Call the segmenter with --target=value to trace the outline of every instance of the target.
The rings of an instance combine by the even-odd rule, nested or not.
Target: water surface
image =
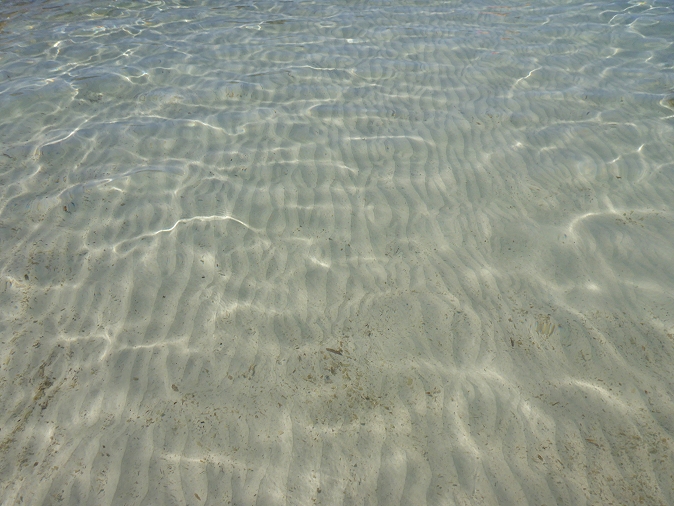
[[[674,503],[674,103],[674,9],[667,2],[485,1],[106,2],[4,2],[0,8],[0,307],[0,499],[5,504],[57,504],[670,504]]]

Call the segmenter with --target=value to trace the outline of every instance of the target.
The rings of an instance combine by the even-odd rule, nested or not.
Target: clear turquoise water
[[[4,2],[0,7],[0,272],[0,502],[34,504],[670,504],[674,502],[674,69],[674,8],[667,2],[395,2]]]

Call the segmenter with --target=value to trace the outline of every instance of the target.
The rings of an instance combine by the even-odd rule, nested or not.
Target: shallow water
[[[674,9],[666,2],[412,2],[96,2],[4,2],[0,7],[0,444],[0,502],[8,504],[614,504],[674,504],[674,125]]]

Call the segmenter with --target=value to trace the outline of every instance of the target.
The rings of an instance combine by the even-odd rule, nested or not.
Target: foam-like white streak
[[[260,232],[244,222],[232,216],[226,215],[214,215],[210,216],[197,216],[189,218],[183,218],[178,220],[170,227],[143,234],[123,241],[114,246],[113,251],[118,252],[118,248],[130,242],[134,242],[167,233],[172,233],[180,224],[188,224],[194,222],[207,222],[228,221],[232,221],[239,224],[252,231]]]

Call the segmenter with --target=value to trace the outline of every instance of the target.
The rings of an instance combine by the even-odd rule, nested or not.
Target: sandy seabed
[[[671,47],[671,39],[649,31],[648,11],[634,11],[631,18],[585,5],[586,25],[572,23],[578,12],[548,3],[524,13],[510,7],[436,5],[411,22],[406,10],[383,8],[363,21],[345,6],[242,8],[223,15],[204,9],[119,11],[116,24],[89,19],[84,5],[65,26],[48,10],[42,36],[15,46],[0,68],[14,77],[0,85],[0,117],[7,140],[0,162],[0,500],[3,504],[474,505],[666,505],[674,503],[674,125],[671,69],[658,83],[645,79]],[[8,45],[34,13],[18,13],[0,41]],[[199,15],[200,30],[186,30],[180,19]],[[123,21],[142,15],[146,25]]]

